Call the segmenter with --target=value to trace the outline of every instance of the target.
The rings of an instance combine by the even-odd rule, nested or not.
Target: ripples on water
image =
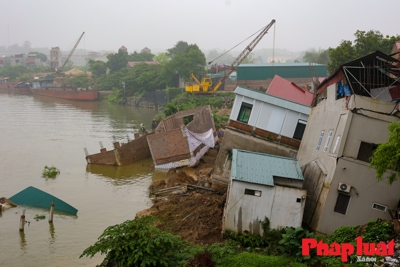
[[[10,197],[29,186],[34,186],[63,200],[78,209],[77,217],[56,212],[53,225],[48,223],[48,210],[20,206],[0,213],[0,266],[94,266],[102,261],[102,256],[98,255],[93,258],[78,258],[84,249],[95,243],[105,228],[134,218],[137,212],[148,207],[151,203],[148,197],[148,187],[153,179],[163,179],[166,173],[153,171],[153,162],[149,159],[129,166],[117,167],[87,165],[83,148],[87,148],[89,154],[99,153],[100,149],[99,141],[108,150],[112,149],[114,140],[125,142],[132,139],[140,123],[144,123],[146,129],[151,129],[151,122],[156,110],[112,105],[102,102],[86,102],[72,101],[35,96],[0,93],[0,197]],[[45,179],[40,176],[45,165],[57,167],[62,173],[55,179]],[[24,209],[28,224],[25,225],[25,232],[19,232],[19,220]],[[46,215],[46,219],[37,221],[33,219],[36,214]]]

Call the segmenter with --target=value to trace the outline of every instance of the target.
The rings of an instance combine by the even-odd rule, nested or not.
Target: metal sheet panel
[[[310,67],[309,63],[273,63],[275,64],[268,63],[263,64],[240,64],[237,69],[237,80],[241,81],[244,80],[264,80],[272,78],[277,75],[284,78],[310,78]],[[324,77],[328,76],[327,66],[322,64],[312,64],[312,70],[315,75],[319,77]]]
[[[270,95],[254,90],[238,86],[235,90],[234,92],[238,95],[247,97],[251,98],[267,103],[284,108],[302,113],[308,115],[310,114],[311,108],[308,106],[297,103],[287,100]]]
[[[282,157],[273,155],[235,149],[233,150],[232,165],[232,179],[235,180],[272,186],[274,186],[274,182],[273,178],[274,176],[291,179],[304,180],[300,167],[297,159]]]
[[[31,186],[30,186],[9,198],[10,200],[18,205],[24,205],[42,208],[46,209],[50,209],[51,204],[54,203],[54,210],[60,211],[68,213],[75,215],[77,214],[78,210],[67,203],[56,197],[41,190]]]

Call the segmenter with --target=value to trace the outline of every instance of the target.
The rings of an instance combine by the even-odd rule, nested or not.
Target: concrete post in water
[[[19,230],[23,232],[24,231],[25,219],[25,210],[23,210],[23,213],[20,218],[20,226]]]
[[[54,202],[53,200],[50,208],[50,210],[49,223],[52,223],[53,221],[54,206]]]

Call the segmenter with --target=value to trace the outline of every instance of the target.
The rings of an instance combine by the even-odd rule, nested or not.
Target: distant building
[[[50,51],[50,60],[51,68],[54,69],[58,68],[62,66],[62,60],[61,51],[59,47],[52,47]]]
[[[143,53],[149,53],[150,54],[151,53],[151,49],[150,49],[147,47],[144,48],[140,51]]]
[[[302,87],[306,87],[306,84],[310,84],[315,77],[327,77],[328,75],[327,66],[322,64],[296,63],[266,63],[262,64],[240,64],[237,68],[237,78],[236,85],[254,89],[264,91],[268,88],[274,77],[277,75]]]
[[[26,60],[27,58],[25,54],[16,54],[10,57],[10,64],[12,67],[21,65],[25,65],[26,64]]]
[[[133,67],[139,64],[145,63],[146,64],[152,65],[154,64],[156,65],[161,64],[159,62],[155,61],[131,61],[127,63],[128,68],[129,67]]]
[[[118,49],[128,53],[128,49],[124,46],[122,46]]]
[[[37,57],[37,54],[33,53],[29,53],[31,54],[28,54],[26,62],[26,66],[40,66],[41,64],[41,59]]]

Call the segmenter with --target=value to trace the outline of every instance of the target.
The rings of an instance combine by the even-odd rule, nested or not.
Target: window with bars
[[[333,131],[334,130],[330,130],[328,133],[327,139],[325,144],[323,152],[324,151],[325,153],[328,149],[328,148],[330,141]]]
[[[316,150],[318,151],[320,149],[324,134],[324,131],[321,131],[319,139],[317,145]]]

